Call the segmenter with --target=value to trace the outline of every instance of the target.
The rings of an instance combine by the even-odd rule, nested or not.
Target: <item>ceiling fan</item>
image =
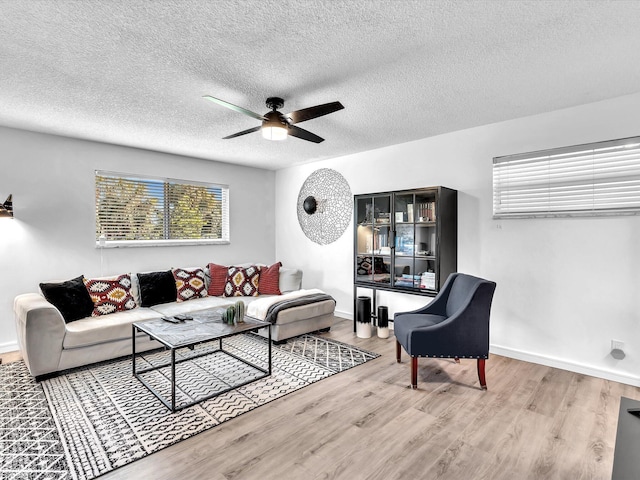
[[[329,114],[345,108],[340,102],[333,102],[298,110],[287,114],[283,114],[277,110],[284,106],[284,99],[277,97],[268,97],[265,105],[272,110],[263,115],[251,111],[214,97],[205,94],[204,98],[222,106],[262,121],[262,125],[227,136],[222,139],[233,138],[261,130],[264,138],[271,140],[284,140],[289,135],[305,140],[317,143],[324,141],[324,139],[310,132],[295,125],[295,124]]]

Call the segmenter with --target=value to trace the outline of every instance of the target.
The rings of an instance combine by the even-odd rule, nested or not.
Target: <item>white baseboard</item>
[[[12,352],[20,350],[19,349],[17,342],[7,342],[9,343],[0,344],[0,353],[5,353]]]
[[[530,352],[523,351],[497,345],[491,343],[489,352],[499,355],[511,358],[565,370],[630,385],[640,387],[640,377],[628,374],[581,364],[553,357],[544,356]]]
[[[535,353],[518,350],[498,345],[490,344],[490,353],[491,353],[511,358],[583,374],[634,386],[640,388],[640,377],[614,371],[581,364],[553,357],[543,356]],[[19,350],[18,342],[8,342],[0,345],[0,353],[14,352]],[[353,315],[348,312],[335,310],[334,315],[338,317],[353,321]]]

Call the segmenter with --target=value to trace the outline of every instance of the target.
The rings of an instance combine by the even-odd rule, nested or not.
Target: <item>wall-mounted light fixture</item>
[[[10,194],[2,205],[0,205],[0,218],[13,218],[13,211],[12,194]]]

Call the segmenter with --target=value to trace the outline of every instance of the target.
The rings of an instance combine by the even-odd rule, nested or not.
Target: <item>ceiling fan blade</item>
[[[229,139],[233,138],[247,134],[259,131],[262,127],[261,125],[250,129],[248,129],[222,138],[225,139]]]
[[[203,98],[207,99],[217,104],[235,111],[249,116],[255,118],[259,120],[264,120],[264,116],[262,115],[246,109],[235,105],[220,99],[207,95],[206,94]]]
[[[294,125],[288,125],[288,134],[292,136],[316,143],[320,143],[324,141],[324,139],[306,130],[301,128]]]
[[[329,114],[344,108],[344,107],[341,103],[336,101],[299,110],[292,112],[287,115],[291,120],[291,123],[298,123],[312,119]]]

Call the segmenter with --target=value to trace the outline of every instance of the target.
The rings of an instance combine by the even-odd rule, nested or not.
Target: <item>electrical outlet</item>
[[[624,350],[624,342],[616,340],[611,340],[611,350]]]

